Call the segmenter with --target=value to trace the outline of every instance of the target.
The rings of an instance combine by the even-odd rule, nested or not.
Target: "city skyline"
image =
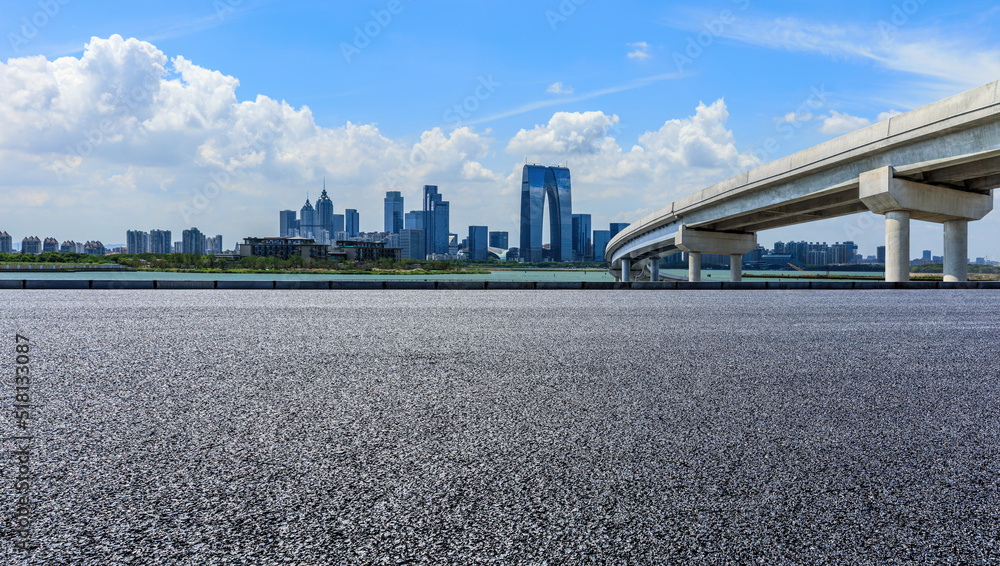
[[[777,2],[766,8],[728,0],[697,9],[636,2],[616,9],[592,3],[541,6],[525,3],[452,7],[405,4],[383,25],[388,4],[377,2],[329,7],[310,2],[288,8],[269,2],[178,2],[169,7],[94,5],[89,14],[67,4],[33,35],[20,33],[39,8],[36,2],[14,2],[0,19],[9,41],[0,46],[0,112],[9,126],[0,136],[2,229],[11,234],[123,243],[117,218],[137,216],[178,233],[189,226],[209,226],[229,241],[272,232],[273,214],[326,179],[333,199],[358,211],[363,232],[379,230],[385,191],[395,190],[414,203],[427,183],[449,194],[453,232],[475,224],[518,234],[517,188],[524,162],[568,163],[575,173],[574,208],[591,214],[594,227],[630,221],[743,169],[782,157],[893,114],[929,103],[1000,76],[1000,57],[991,33],[999,14],[988,2],[970,2],[959,13],[928,3],[904,13],[893,2],[851,3],[855,10]],[[885,236],[879,218],[865,214],[761,233],[762,240],[857,241],[863,249],[874,249]],[[1000,220],[993,214],[970,227],[969,256],[1000,256]],[[495,38],[515,21],[540,37],[546,64],[525,57],[528,48]],[[940,227],[914,222],[913,248],[940,250]],[[265,57],[262,50],[291,41],[307,55]],[[414,63],[441,58],[450,39],[469,51],[448,49],[445,69]],[[218,48],[224,43],[254,44],[255,64],[242,53]],[[287,21],[302,41],[287,32],[259,33]],[[955,34],[970,38],[959,51],[944,38]],[[56,80],[57,76],[83,85],[76,94]],[[355,33],[370,28],[380,31],[366,40]],[[453,24],[467,19],[476,23],[467,31]]]

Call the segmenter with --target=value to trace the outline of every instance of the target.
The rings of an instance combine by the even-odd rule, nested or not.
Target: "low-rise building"
[[[373,242],[349,240],[337,240],[337,248],[346,254],[346,259],[350,261],[376,261],[382,259],[389,259],[398,262],[401,258],[402,250],[399,248],[387,247],[384,242]]]
[[[346,253],[330,250],[331,246],[317,243],[314,239],[301,237],[278,237],[262,238],[246,237],[243,244],[239,244],[238,256],[243,257],[277,257],[286,260],[295,255],[300,255],[304,260],[313,259],[333,259],[346,257]]]

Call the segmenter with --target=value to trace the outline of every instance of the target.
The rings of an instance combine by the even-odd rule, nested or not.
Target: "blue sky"
[[[300,208],[307,194],[315,198],[325,177],[337,210],[359,208],[362,230],[380,230],[383,192],[403,190],[408,210],[418,208],[420,186],[435,183],[452,203],[452,231],[463,235],[471,223],[517,234],[519,168],[525,162],[568,163],[573,174],[574,212],[592,213],[595,228],[613,221],[629,221],[757,163],[771,161],[871,123],[1000,78],[1000,9],[989,2],[769,2],[722,0],[686,4],[645,1],[480,1],[281,2],[264,0],[182,0],[166,3],[53,1],[6,1],[0,17],[0,117],[7,125],[0,134],[0,227],[19,240],[26,235],[120,243],[126,229],[182,229],[194,225],[232,245],[241,237],[276,233],[278,209]],[[884,239],[881,220],[861,216],[762,232],[758,241],[769,247],[774,240],[857,241],[867,255]],[[1000,224],[995,213],[970,227],[970,255],[1000,258]],[[941,226],[915,222],[912,247],[941,253]]]

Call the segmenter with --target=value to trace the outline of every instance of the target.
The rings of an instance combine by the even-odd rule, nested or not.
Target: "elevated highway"
[[[757,231],[870,211],[886,216],[886,281],[909,280],[909,232],[911,219],[944,224],[945,281],[967,281],[968,221],[981,219],[993,209],[993,189],[1000,186],[1000,80],[884,121],[732,177],[668,205],[634,223],[616,235],[607,246],[605,257],[616,280],[629,281],[648,275],[658,281],[657,259],[680,251],[689,252],[689,280],[700,281],[700,260],[703,253],[731,255],[732,280],[741,280],[742,255],[755,248]]]

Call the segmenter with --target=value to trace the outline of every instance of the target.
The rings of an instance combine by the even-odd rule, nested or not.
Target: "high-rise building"
[[[543,217],[546,198],[548,201],[550,225],[550,247],[553,261],[571,261],[573,256],[572,243],[572,212],[570,171],[563,167],[549,167],[538,165],[525,165],[523,169],[521,195],[520,258],[526,262],[538,262],[542,260],[543,238]]]
[[[881,264],[885,264],[886,250],[886,246],[877,246],[876,261]]]
[[[424,231],[420,229],[402,229],[398,235],[399,241],[398,245],[401,249],[402,257],[406,259],[411,259],[424,260],[426,256]]]
[[[629,223],[610,223],[610,230],[611,238],[613,238],[628,226],[629,226]]]
[[[13,253],[12,238],[7,232],[3,231],[0,234],[0,253]]]
[[[298,231],[298,227],[297,212],[293,210],[284,210],[279,212],[280,229],[279,230],[280,237],[292,237],[297,235]]]
[[[42,250],[42,245],[41,240],[37,237],[32,236],[23,238],[21,246],[21,254],[39,254]]]
[[[299,236],[307,238],[315,238],[319,228],[317,225],[316,211],[308,198],[300,211],[299,230]]]
[[[590,214],[572,214],[572,244],[574,255],[574,259],[578,261],[590,261],[593,256],[591,248],[591,237],[592,227]]]
[[[191,229],[182,231],[182,250],[184,254],[205,255],[205,251],[204,235],[197,228],[193,227]]]
[[[384,231],[390,233],[399,233],[404,227],[403,221],[404,215],[403,208],[404,200],[399,191],[388,191],[384,200]]]
[[[507,250],[509,247],[509,233],[505,231],[491,231],[489,234],[489,247]]]
[[[424,230],[424,211],[412,211],[405,214],[404,219],[404,229],[415,229]]]
[[[448,236],[450,232],[449,223],[449,201],[444,201],[438,191],[438,187],[434,185],[425,185],[423,189],[423,204],[425,237],[426,243],[425,247],[428,255],[433,254],[449,254]]]
[[[345,215],[341,214],[334,214],[332,217],[332,227],[330,231],[333,235],[334,234],[345,231]]]
[[[46,252],[58,253],[59,249],[59,242],[55,239],[51,237],[47,237],[43,242],[43,246],[42,249],[43,253]]]
[[[107,251],[105,247],[101,241],[89,241],[84,244],[84,253],[89,255],[93,255],[102,256],[107,255]]]
[[[172,235],[170,230],[161,230],[155,229],[150,231],[149,236],[149,252],[156,254],[168,254],[172,252],[171,245],[171,239]]]
[[[345,209],[345,230],[347,233],[349,238],[357,238],[360,232],[359,225],[359,212],[355,209]]]
[[[468,247],[469,259],[475,261],[481,261],[487,259],[488,253],[488,226],[469,226]]]
[[[60,249],[60,253],[76,253],[76,243],[72,241],[66,241],[61,244]]]
[[[215,255],[220,254],[224,251],[223,247],[222,236],[217,234],[216,236],[212,237],[206,239],[206,254],[211,254]]]
[[[143,231],[137,230],[128,230],[126,237],[126,245],[127,253],[132,254],[140,254],[149,252],[149,234]]]
[[[342,229],[337,230],[335,226],[334,211],[334,205],[332,200],[328,197],[324,181],[324,187],[320,197],[317,201],[315,206],[316,212],[316,224],[318,227],[315,232],[318,234],[318,230],[325,230],[331,234]]]
[[[930,262],[932,258],[932,251],[930,250],[923,250],[922,255],[922,260]]]
[[[173,252],[176,253],[183,253],[183,241],[178,241],[173,243]]]
[[[605,254],[606,248],[611,239],[611,234],[610,230],[594,230],[592,239],[593,245],[593,255],[594,261],[602,262],[605,261]]]

